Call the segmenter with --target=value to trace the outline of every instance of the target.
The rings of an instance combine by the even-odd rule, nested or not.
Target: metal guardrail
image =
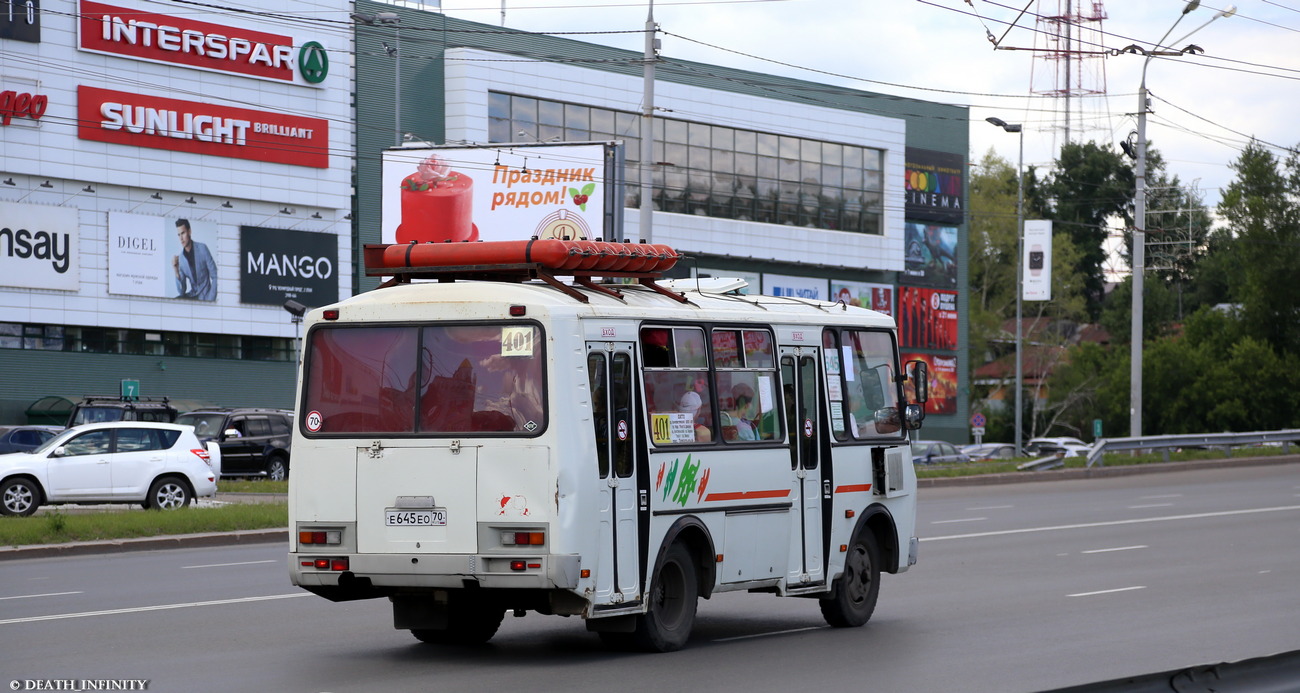
[[[1017,471],[1041,471],[1059,468],[1064,466],[1064,454],[1053,454],[1017,465]]]
[[[1270,443],[1280,443],[1288,453],[1291,443],[1300,443],[1300,429],[1288,429],[1286,430],[1240,433],[1198,434],[1183,434],[1119,438],[1103,438],[1096,441],[1087,456],[1087,467],[1104,466],[1103,454],[1128,450],[1165,450],[1166,458],[1170,449],[1193,447],[1226,449],[1243,446]]]

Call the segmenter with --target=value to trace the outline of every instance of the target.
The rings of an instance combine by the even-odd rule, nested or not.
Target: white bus
[[[289,495],[291,582],[332,601],[385,597],[392,602],[395,626],[432,643],[482,643],[493,637],[507,611],[581,616],[589,629],[616,646],[672,651],[685,645],[695,620],[697,598],[736,590],[815,598],[831,626],[861,626],[875,610],[881,572],[904,573],[917,559],[915,528],[916,483],[906,431],[920,426],[927,382],[924,362],[901,368],[892,318],[839,303],[735,293],[742,282],[677,280],[635,285],[565,284],[549,281],[399,281],[307,314]]]

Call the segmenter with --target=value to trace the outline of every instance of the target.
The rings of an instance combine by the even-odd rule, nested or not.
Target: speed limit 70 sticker
[[[323,425],[323,417],[319,411],[313,410],[306,415],[305,422],[307,430],[314,433],[320,431]]]

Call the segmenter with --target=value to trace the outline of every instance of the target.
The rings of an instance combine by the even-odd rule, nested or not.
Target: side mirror
[[[928,364],[924,361],[918,360],[914,360],[907,363],[907,373],[913,384],[915,395],[915,403],[924,404],[928,399]]]
[[[67,455],[66,446],[59,446],[52,451],[52,457],[62,457]]]
[[[905,408],[904,419],[905,417],[905,426],[907,430],[916,430],[922,428],[922,423],[925,417],[924,406],[920,404],[907,404]]]
[[[223,433],[223,438],[237,438],[242,437],[238,430],[233,428],[228,428]]]

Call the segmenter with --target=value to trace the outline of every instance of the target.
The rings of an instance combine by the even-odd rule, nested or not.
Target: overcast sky
[[[654,17],[661,30],[663,56],[770,73],[875,92],[971,106],[971,160],[977,162],[991,148],[1014,165],[1019,140],[984,121],[989,115],[1025,125],[1025,165],[1049,166],[1065,135],[1064,99],[1039,94],[1067,89],[1052,73],[1060,63],[1041,58],[1051,29],[1038,16],[1063,14],[1066,0],[970,0],[655,0]],[[1300,144],[1300,0],[1239,0],[1236,15],[1207,22],[1229,6],[1218,0],[1183,15],[1183,0],[1113,0],[1109,3],[1072,0],[1090,16],[1100,7],[1106,19],[1087,23],[1083,49],[1107,50],[1137,44],[1149,49],[1179,21],[1164,45],[1179,48],[1195,42],[1205,54],[1150,60],[1146,83],[1153,97],[1147,137],[1185,184],[1196,183],[1211,207],[1235,174],[1228,167],[1251,136],[1281,148]],[[641,30],[645,25],[647,2],[609,0],[442,0],[443,12],[456,18],[501,25],[503,5],[507,27],[542,32]],[[1071,86],[1097,94],[1071,100],[1071,139],[1114,144],[1136,129],[1137,93],[1145,58],[1137,54],[1083,59],[1081,80]],[[572,37],[601,44],[641,51],[643,35],[614,33]],[[996,50],[986,34],[992,32],[1004,47],[1022,50]]]

